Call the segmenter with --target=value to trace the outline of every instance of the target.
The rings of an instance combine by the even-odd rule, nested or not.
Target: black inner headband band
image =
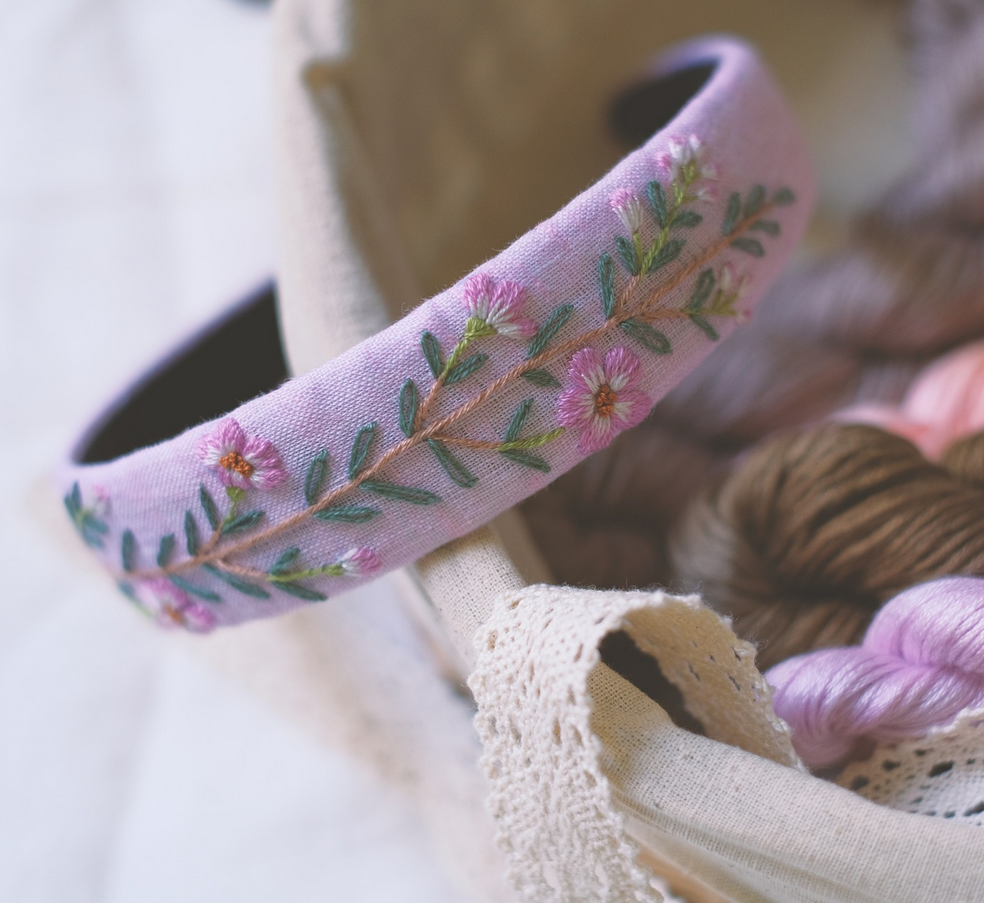
[[[77,463],[84,464],[104,462],[175,436],[189,427],[222,416],[248,400],[278,387],[287,378],[287,367],[283,352],[277,315],[275,286],[271,283],[255,292],[149,373],[96,424],[78,445],[73,456]]]

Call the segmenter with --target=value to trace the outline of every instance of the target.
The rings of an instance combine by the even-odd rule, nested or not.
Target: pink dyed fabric
[[[713,75],[667,126],[570,203],[488,262],[381,333],[315,371],[172,439],[106,463],[66,466],[63,476],[68,514],[127,594],[154,617],[171,607],[194,631],[269,616],[343,591],[377,574],[402,566],[473,529],[535,492],[637,421],[732,331],[779,272],[806,226],[814,191],[808,156],[783,100],[753,52],[738,42],[716,38],[687,45],[659,61],[652,74],[717,60]],[[206,606],[208,619],[188,602]]]

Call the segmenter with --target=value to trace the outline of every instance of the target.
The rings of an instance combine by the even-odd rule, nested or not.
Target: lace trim
[[[625,832],[623,817],[613,803],[613,788],[601,764],[619,751],[605,748],[590,726],[594,705],[589,692],[589,677],[601,664],[599,645],[607,634],[625,628],[642,650],[657,658],[666,676],[680,688],[689,711],[705,724],[709,736],[788,765],[798,765],[785,724],[772,713],[769,687],[755,668],[753,647],[736,638],[725,621],[701,604],[698,597],[677,598],[663,593],[616,593],[543,586],[502,596],[476,639],[480,658],[469,682],[478,706],[476,724],[485,749],[482,763],[491,784],[490,807],[499,825],[498,839],[509,862],[509,875],[522,899],[542,903],[573,900],[612,903],[662,900],[654,878],[637,861],[637,849]]]
[[[867,760],[847,765],[837,778],[836,783],[878,804],[910,813],[942,818],[973,826],[984,827],[984,710],[965,711],[949,726],[937,729],[921,739],[877,746]]]

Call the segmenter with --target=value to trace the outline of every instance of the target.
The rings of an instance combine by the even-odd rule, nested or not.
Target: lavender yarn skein
[[[984,706],[984,578],[946,577],[908,588],[886,603],[869,626],[861,646],[827,649],[794,657],[771,668],[765,676],[774,689],[773,704],[776,713],[791,726],[794,747],[806,764],[814,768],[836,765],[875,741],[894,741],[920,737],[933,727],[947,724],[963,709]]]

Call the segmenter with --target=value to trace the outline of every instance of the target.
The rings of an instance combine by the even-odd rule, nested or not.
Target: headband
[[[202,632],[315,602],[414,560],[519,502],[644,418],[655,404],[745,318],[798,242],[811,205],[813,189],[806,152],[780,94],[750,48],[729,39],[709,39],[686,45],[658,61],[647,80],[625,93],[612,108],[615,127],[641,145],[590,188],[504,251],[385,330],[303,377],[286,380],[272,288],[259,292],[198,333],[113,402],[76,443],[62,474],[69,517],[128,597],[161,624]]]

